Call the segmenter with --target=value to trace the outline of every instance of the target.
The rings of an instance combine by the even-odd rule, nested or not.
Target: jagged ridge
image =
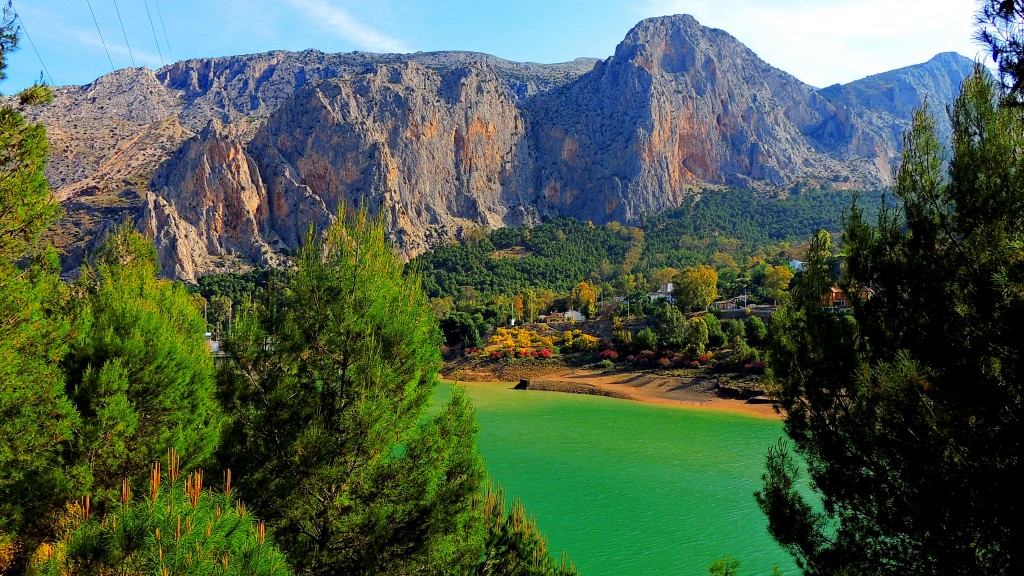
[[[284,52],[180,62],[157,71],[127,70],[108,75],[87,86],[57,88],[57,104],[37,116],[49,127],[55,150],[48,174],[59,196],[80,220],[65,225],[65,231],[92,219],[69,245],[69,267],[111,217],[132,215],[157,241],[165,274],[186,279],[221,266],[281,262],[281,252],[297,247],[307,226],[328,224],[340,205],[365,204],[385,214],[399,249],[411,256],[470,227],[513,225],[556,214],[598,221],[632,221],[644,213],[678,205],[689,194],[707,187],[735,186],[784,190],[797,185],[873,188],[887,185],[910,114],[925,98],[936,108],[946,105],[974,65],[966,58],[945,53],[924,64],[818,90],[769,65],[724,31],[703,27],[689,15],[647,19],[632,29],[610,58],[549,65],[510,62],[488,55],[455,52],[399,54]]]

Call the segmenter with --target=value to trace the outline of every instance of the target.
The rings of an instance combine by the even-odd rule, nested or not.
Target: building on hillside
[[[672,294],[674,289],[674,283],[670,282],[661,286],[657,291],[648,293],[648,296],[653,300],[665,300],[673,304],[675,303],[675,299]]]
[[[544,316],[538,317],[543,321],[548,323],[571,322],[582,322],[586,317],[578,311],[573,310],[569,310],[565,312],[557,312]]]
[[[726,300],[718,301],[712,304],[719,310],[722,311],[736,310],[741,307],[741,303],[734,298]]]
[[[849,304],[849,300],[845,292],[841,289],[835,286],[833,286],[823,297],[822,304],[823,306],[837,308],[846,308]]]
[[[802,271],[806,269],[806,262],[795,259],[789,260],[789,265],[793,270],[798,271]]]
[[[581,312],[571,309],[565,312],[565,321],[578,322],[585,320],[586,318]]]
[[[211,354],[214,358],[215,363],[219,364],[223,362],[227,359],[227,353],[221,349],[220,342],[216,339],[215,335],[207,331],[204,336]]]
[[[851,300],[844,290],[834,285],[822,298],[822,306],[836,308],[849,308],[851,305]],[[862,287],[858,292],[857,296],[861,300],[865,300],[869,299],[873,296],[874,292],[871,287]]]

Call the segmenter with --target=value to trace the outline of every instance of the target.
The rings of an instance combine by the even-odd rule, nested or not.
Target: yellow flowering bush
[[[595,351],[598,347],[600,340],[596,337],[584,333],[580,330],[568,330],[562,334],[560,341],[561,347],[577,351]]]
[[[539,347],[542,348],[551,348],[554,344],[554,338],[540,335],[536,331],[523,328],[498,328],[488,341],[490,345],[496,346],[507,349],[522,349]]]

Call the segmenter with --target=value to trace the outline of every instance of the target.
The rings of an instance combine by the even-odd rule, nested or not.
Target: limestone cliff
[[[637,25],[617,48],[615,54],[575,82],[539,96],[530,103],[538,149],[538,184],[548,205],[559,212],[599,221],[636,219],[640,214],[678,205],[686,195],[702,185],[785,188],[799,182],[879,187],[888,183],[888,164],[895,154],[895,142],[888,138],[867,161],[858,159],[850,138],[840,135],[860,119],[845,116],[810,86],[767,64],[726,32],[703,27],[690,16],[649,19]]]
[[[212,122],[203,132],[187,141],[176,154],[161,167],[151,181],[137,223],[139,229],[154,239],[164,274],[168,276],[193,280],[199,273],[231,264],[234,258],[265,265],[282,264],[282,258],[274,249],[283,247],[272,235],[266,233],[269,210],[267,193],[255,163],[247,154],[243,143],[230,131]]]
[[[155,239],[166,275],[191,280],[201,273],[256,263],[279,264],[301,241],[309,225],[325,226],[341,206],[365,205],[384,216],[399,249],[408,257],[461,234],[469,227],[515,225],[555,214],[598,221],[633,221],[642,214],[678,205],[689,195],[709,187],[738,186],[782,192],[801,185],[871,188],[887,185],[899,153],[900,137],[914,108],[926,99],[935,111],[949,103],[972,64],[960,55],[941,55],[927,63],[820,90],[768,65],[726,32],[703,27],[690,16],[671,16],[639,22],[609,58],[548,65],[511,62],[487,55],[461,52],[398,54],[282,52],[178,62],[154,72],[143,69],[121,70],[82,87],[57,87],[55,104],[32,114],[47,125],[54,147],[47,173],[68,215],[54,235],[69,270],[78,265],[99,233],[113,222],[130,216]]]
[[[421,253],[434,240],[449,238],[462,227],[515,225],[534,218],[530,203],[529,156],[525,141],[526,125],[518,109],[492,68],[484,63],[443,73],[412,63],[376,66],[366,73],[321,83],[302,91],[271,116],[264,127],[257,132],[249,147],[267,184],[270,209],[270,229],[290,247],[298,245],[310,224],[323,227],[343,205],[351,207],[367,202],[372,212],[383,211],[400,250],[409,255]]]
[[[873,125],[878,132],[886,134],[898,142],[904,131],[909,128],[912,114],[927,103],[931,112],[935,115],[938,133],[942,141],[948,142],[952,130],[948,116],[945,112],[945,105],[953,101],[959,92],[961,83],[973,73],[974,62],[956,53],[941,53],[925,63],[878,74],[843,85],[834,85],[823,89],[818,92],[835,105],[849,107],[856,116]]]

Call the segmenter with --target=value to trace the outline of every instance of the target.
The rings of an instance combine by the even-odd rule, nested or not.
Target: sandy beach
[[[643,372],[601,372],[589,370],[558,369],[530,376],[531,389],[573,393],[596,394],[646,403],[684,408],[731,412],[773,419],[783,419],[770,403],[750,403],[739,399],[721,398],[715,394],[713,383],[706,379],[674,377]],[[444,379],[470,385],[474,382],[507,382],[511,388],[519,383],[485,371],[461,371],[457,374],[444,374]]]

